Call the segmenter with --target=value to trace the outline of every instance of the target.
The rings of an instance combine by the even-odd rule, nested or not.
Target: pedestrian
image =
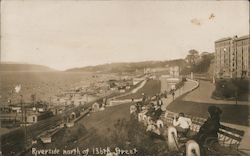
[[[155,106],[155,110],[154,111],[153,118],[154,120],[158,120],[160,117],[163,111],[162,110],[160,106],[156,105]]]
[[[135,105],[131,105],[130,108],[130,114],[132,114],[136,113],[137,110]]]
[[[158,102],[160,107],[163,105],[163,101],[160,99]]]
[[[167,94],[168,94],[166,90],[164,92],[164,97],[167,98]]]
[[[146,114],[146,115],[151,116],[155,115],[154,114],[155,109],[154,108],[154,103],[150,103],[148,110]]]
[[[174,101],[175,94],[174,89],[172,93],[173,99]]]
[[[179,113],[177,117],[174,117],[173,124],[173,126],[175,126],[178,133],[179,134],[181,135],[179,136],[186,136],[189,130],[192,123],[191,119],[186,117],[185,117],[184,113],[180,112],[182,113]]]
[[[160,119],[159,118],[156,122],[157,127],[159,128],[163,128],[164,126],[164,124],[162,120]]]
[[[200,146],[204,145],[205,142],[207,138],[218,138],[218,134],[220,126],[220,116],[222,112],[222,111],[219,107],[213,106],[209,106],[208,109],[209,116],[202,126],[200,127],[199,131],[195,137],[194,138],[198,143]]]
[[[140,102],[136,102],[136,104],[135,104],[137,112],[141,112],[142,111],[141,108],[141,103]]]

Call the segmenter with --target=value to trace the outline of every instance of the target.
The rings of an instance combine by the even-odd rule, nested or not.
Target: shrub
[[[248,94],[249,90],[249,84],[248,80],[238,79],[221,79],[216,81],[216,87],[212,95],[212,97],[216,98],[229,99],[235,98],[239,99],[243,94]]]

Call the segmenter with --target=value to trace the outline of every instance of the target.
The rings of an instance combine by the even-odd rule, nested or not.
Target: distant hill
[[[133,72],[137,70],[142,70],[145,68],[157,68],[169,66],[180,66],[181,68],[187,65],[184,59],[175,59],[177,60],[161,61],[149,61],[137,62],[115,63],[105,64],[93,66],[88,66],[80,68],[74,68],[66,70],[68,72],[112,72],[116,73],[121,72]]]
[[[0,66],[0,71],[14,71],[12,72],[16,71],[19,72],[23,71],[32,72],[38,72],[51,71],[55,71],[55,70],[50,68],[46,66],[40,65],[31,64],[17,63],[1,63]]]

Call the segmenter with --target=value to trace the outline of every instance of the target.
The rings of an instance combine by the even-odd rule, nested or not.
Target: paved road
[[[181,100],[186,101],[190,101],[202,103],[206,103],[221,104],[235,104],[235,101],[217,100],[211,98],[212,92],[214,91],[215,87],[211,82],[205,81],[199,81],[200,85],[198,88],[191,93],[190,93]],[[238,104],[241,105],[250,105],[250,103],[247,101],[238,101]]]
[[[173,100],[186,93],[196,87],[197,83],[195,81],[189,80],[183,84],[185,85],[179,89],[178,88],[175,92],[175,96],[174,98],[170,95],[169,94],[167,99],[163,99],[163,104],[162,109],[165,110],[166,110],[166,108],[172,101],[173,103]],[[168,84],[162,83],[162,85],[166,85]],[[162,86],[162,88],[166,88],[166,86]]]
[[[245,101],[242,101],[238,102],[238,105],[235,105],[235,101],[215,100],[211,98],[211,95],[215,87],[214,86],[211,82],[204,81],[200,81],[199,87],[193,91],[189,93],[180,99],[174,102],[169,105],[168,109],[178,112],[182,111],[185,113],[195,115],[206,118],[207,114],[207,107],[210,105],[215,105],[219,107],[223,110],[222,119],[222,123],[227,126],[245,131],[245,134],[239,148],[242,149],[249,149],[250,141],[250,128],[248,122],[249,124],[249,102]],[[197,109],[192,109],[195,108]]]

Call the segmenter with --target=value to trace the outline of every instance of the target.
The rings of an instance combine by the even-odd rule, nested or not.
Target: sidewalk
[[[168,95],[167,99],[163,98],[162,100],[163,100],[162,110],[164,110],[165,111],[167,106],[175,99],[184,94],[191,91],[197,87],[198,87],[199,83],[198,85],[198,82],[195,81],[190,79],[186,79],[188,80],[184,83],[184,86],[179,89],[178,88],[175,92],[175,96],[173,100],[173,97],[172,95]]]
[[[203,81],[199,81],[200,84],[198,88],[184,97],[183,98],[182,100],[185,101],[189,101],[198,102],[202,104],[210,103],[214,104],[225,105],[235,105],[235,101],[217,100],[211,98],[212,93],[215,87],[211,82]],[[246,133],[245,134],[243,138],[239,147],[239,149],[250,149],[250,127],[236,124],[226,123],[221,123],[229,127],[235,128],[241,130],[242,130]],[[249,107],[250,103],[247,101],[238,101],[238,105],[248,105]],[[248,117],[249,118],[250,118],[249,114]]]
[[[213,89],[213,84],[212,84],[209,82],[200,81],[199,87],[182,98],[183,101],[193,101],[206,104],[204,102],[219,104],[227,104],[231,105],[236,103],[233,101],[215,100],[210,97]],[[239,125],[235,124],[227,123],[222,122],[223,125],[241,130],[242,130],[246,133],[245,134],[243,138],[239,147],[239,150],[246,149],[250,149],[249,144],[250,146],[250,127],[248,126]],[[184,86],[175,92],[175,98],[176,98],[183,94],[188,92],[197,87],[197,84],[198,82],[192,80],[188,80],[184,85]],[[173,102],[173,98],[170,94],[167,99],[163,99],[163,105],[162,109],[166,111],[166,107],[172,102]],[[248,102],[240,101],[242,102],[238,102],[239,105],[249,105]]]
[[[195,90],[191,93],[186,96],[181,100],[186,101],[190,101],[202,103],[206,103],[223,104],[230,104],[235,105],[236,103],[236,101],[235,100],[231,101],[227,100],[216,100],[212,98],[211,97],[213,90],[214,92],[215,86],[211,82],[205,81],[199,81],[200,86]],[[247,101],[237,101],[237,104],[240,105],[250,105],[250,103]]]
[[[140,89],[143,87],[144,87],[145,83],[146,85],[147,80],[143,80],[139,86],[138,86],[132,90],[126,93],[116,96],[112,98],[113,100],[126,96],[130,94],[134,94],[135,93]]]

